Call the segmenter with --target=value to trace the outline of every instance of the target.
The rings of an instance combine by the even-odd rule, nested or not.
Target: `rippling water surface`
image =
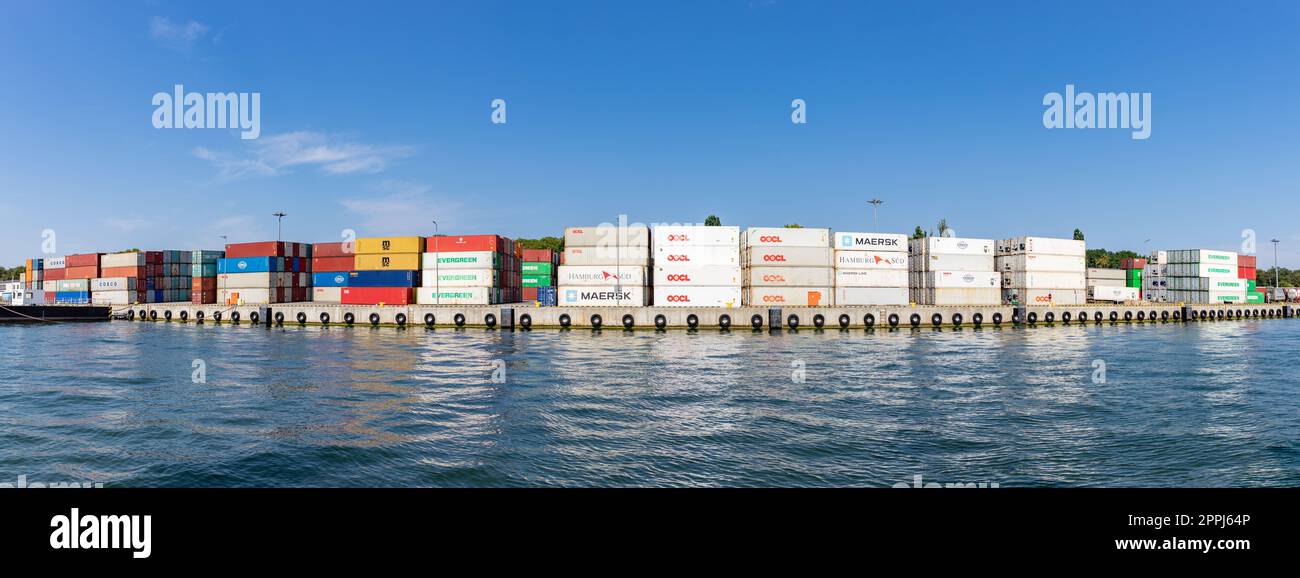
[[[783,333],[718,332],[406,330],[334,327],[273,329],[168,323],[111,323],[0,327],[0,482],[98,482],[111,486],[888,486],[912,480],[997,483],[1004,486],[1300,486],[1300,375],[1294,365],[1300,322],[1277,320],[1157,325]],[[195,360],[202,360],[207,383],[194,383]]]

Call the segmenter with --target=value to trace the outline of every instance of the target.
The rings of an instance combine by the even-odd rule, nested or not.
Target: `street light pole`
[[[1275,274],[1275,292],[1280,286],[1280,270],[1278,264],[1278,246],[1279,240],[1275,238],[1270,241],[1274,244],[1275,252],[1275,262],[1274,266]]]
[[[877,214],[879,206],[884,202],[878,198],[874,198],[868,201],[869,204],[873,205],[873,231],[878,231],[878,214]]]
[[[282,225],[282,218],[288,214],[281,212],[272,213],[278,218],[277,227],[277,242],[281,241]]]
[[[437,221],[433,220],[432,222],[435,228],[434,243],[435,277],[435,304],[440,304],[440,277],[439,273],[440,269],[440,254],[438,253],[439,235],[439,227]]]

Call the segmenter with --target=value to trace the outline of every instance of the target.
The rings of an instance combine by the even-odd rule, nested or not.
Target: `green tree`
[[[911,238],[914,239],[924,239],[927,235],[924,229],[919,225],[917,225],[913,234]]]
[[[549,249],[558,252],[564,251],[564,239],[560,237],[548,236],[536,239],[516,239],[516,241],[523,249]]]
[[[795,223],[792,223],[784,225],[784,228],[802,228],[804,227],[800,224]]]
[[[721,226],[720,218],[715,215],[710,215],[705,219],[704,226]]]
[[[946,237],[949,230],[949,228],[945,217],[939,221],[938,226],[938,235],[941,237]]]
[[[1085,239],[1084,233],[1080,229],[1076,228],[1073,234],[1073,239],[1079,241],[1084,241]]]

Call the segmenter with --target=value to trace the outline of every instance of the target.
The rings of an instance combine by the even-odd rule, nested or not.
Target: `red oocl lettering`
[[[784,255],[774,254],[763,255],[763,260],[767,262],[784,262],[785,260]]]
[[[671,274],[666,276],[666,281],[689,282],[690,280],[689,274]]]
[[[764,295],[762,298],[763,302],[769,302],[767,303],[778,302],[784,302],[784,297],[781,295]]]
[[[668,295],[666,299],[669,302],[689,302],[690,300],[688,295]]]
[[[766,282],[785,282],[785,278],[781,275],[765,275],[761,278]]]
[[[780,236],[760,236],[760,242],[764,242],[781,243],[782,241]]]
[[[686,262],[690,261],[689,256],[685,255],[668,255],[666,259],[669,261],[678,262]]]

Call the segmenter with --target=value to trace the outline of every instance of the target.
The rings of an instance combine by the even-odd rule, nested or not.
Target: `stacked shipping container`
[[[414,302],[414,290],[420,283],[420,268],[426,240],[422,237],[410,236],[403,237],[361,238],[356,240],[353,261],[354,271],[348,273],[346,279],[339,288],[339,302],[343,304],[374,305],[379,304],[407,305]],[[338,279],[340,273],[336,271],[334,279]],[[342,260],[346,257],[333,257]]]
[[[226,245],[226,257],[217,261],[217,302],[232,305],[243,303],[262,304],[306,301],[311,282],[310,273],[311,246],[303,243],[277,241],[231,244]]]
[[[753,306],[777,305],[798,306],[830,306],[833,300],[832,291],[834,280],[834,258],[830,243],[830,230],[822,228],[748,228],[742,238],[742,280],[744,287],[744,303]]]
[[[1240,303],[1246,300],[1247,285],[1238,275],[1238,254],[1231,252],[1208,250],[1172,250],[1166,252],[1170,261],[1166,267],[1169,300],[1173,302],[1204,303]]]
[[[553,306],[557,304],[556,281],[556,275],[559,262],[559,254],[549,249],[521,249],[521,272],[522,276],[521,291],[521,301],[535,301],[544,306]]]
[[[1005,303],[1030,304],[1077,305],[1086,303],[1086,249],[1084,241],[1041,237],[1017,237],[1000,241],[995,244],[996,251],[995,266],[1001,274],[1002,297]]]
[[[342,288],[347,286],[352,273],[355,269],[355,243],[351,242],[315,243],[312,248],[312,302],[342,303]]]
[[[70,255],[65,257],[65,265],[63,279],[57,282],[54,290],[56,303],[79,304],[89,303],[91,298],[90,289],[91,280],[100,277],[100,271],[99,264],[100,254],[96,253]]]
[[[557,275],[557,304],[575,306],[612,305],[643,306],[650,304],[650,276],[647,268],[651,266],[649,227],[642,225],[604,225],[595,227],[571,227],[564,230],[565,247]]]
[[[994,241],[990,240],[949,237],[928,237],[911,240],[909,244],[910,290],[912,302],[927,305],[1001,305],[1001,276],[995,269]]]
[[[889,234],[838,232],[833,235],[834,259],[834,291],[833,304],[839,306],[870,305],[903,305],[909,302],[909,262],[907,250],[907,239],[905,235]]]
[[[486,235],[449,236],[427,237],[425,241],[426,252],[422,256],[422,283],[417,292],[417,304],[482,305],[516,301],[520,298],[519,287],[522,281],[516,244],[512,240],[490,234]]]
[[[731,307],[740,306],[742,301],[742,273],[740,263],[740,229],[732,226],[707,226],[667,225],[656,227],[653,232],[652,243],[654,254],[653,292],[655,306],[688,306]]]
[[[217,262],[225,256],[224,251],[217,251],[195,250],[190,253],[191,279],[191,302],[195,304],[211,304],[217,302]]]

